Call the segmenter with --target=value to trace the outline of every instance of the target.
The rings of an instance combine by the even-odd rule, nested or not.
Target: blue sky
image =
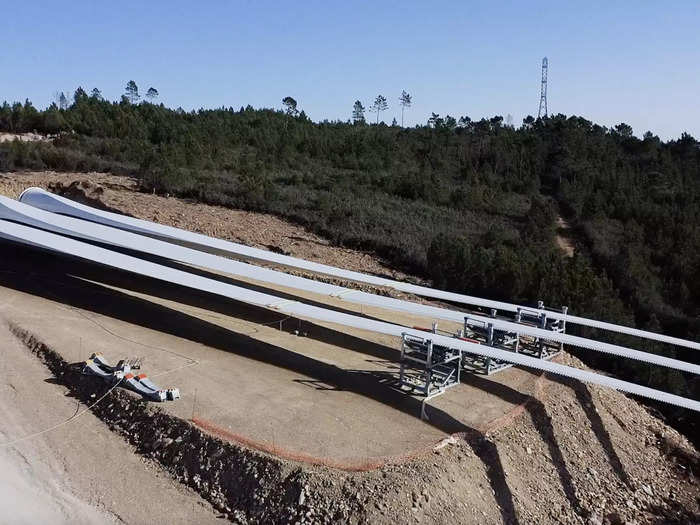
[[[406,124],[424,123],[432,112],[477,118],[512,114],[517,125],[527,114],[537,114],[541,58],[549,57],[549,113],[578,114],[607,126],[627,121],[639,136],[648,129],[665,138],[676,138],[685,130],[700,138],[700,3],[696,1],[519,2],[333,2],[202,1],[98,2],[73,0],[69,2],[15,2],[11,9],[5,6],[0,24],[5,49],[0,55],[0,100],[23,100],[28,97],[40,108],[50,103],[57,89],[72,93],[79,84],[87,90],[98,87],[108,99],[118,99],[128,79],[134,79],[144,93],[149,86],[157,87],[166,106],[189,108],[229,106],[280,107],[282,98],[290,94],[313,120],[349,118],[353,102],[359,98],[367,107],[379,92],[387,97],[390,108],[381,118],[389,122],[400,114],[397,98],[403,88],[413,95],[414,104],[406,116]]]

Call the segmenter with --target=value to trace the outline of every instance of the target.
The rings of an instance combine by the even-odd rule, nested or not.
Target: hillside
[[[143,457],[146,467],[130,466],[141,487],[151,487],[177,497],[177,520],[208,521],[213,515],[209,505],[234,521],[326,523],[337,521],[384,523],[620,523],[692,523],[700,519],[700,500],[696,476],[700,458],[691,443],[640,404],[616,392],[552,378],[541,378],[533,398],[475,377],[478,387],[514,404],[513,410],[486,426],[466,430],[409,458],[391,461],[367,472],[347,472],[279,458],[252,450],[222,433],[222,441],[156,408],[145,409],[129,395],[115,395],[79,425],[92,431],[84,434],[71,425],[43,437],[51,454],[33,452],[35,464],[69,461],[72,475],[88,486],[92,475],[102,494],[88,488],[89,499],[105,513],[133,520],[133,511],[123,514],[126,501],[136,501],[122,478],[125,469],[115,469],[110,477],[86,473],[77,466],[101,460],[104,451]],[[362,252],[330,246],[325,239],[270,215],[233,210],[140,192],[133,179],[103,174],[13,173],[0,177],[0,193],[14,197],[27,185],[43,186],[86,202],[130,214],[324,262],[392,275],[380,260]],[[62,352],[75,348],[72,335],[65,346],[46,320],[55,317],[72,327],[90,311],[64,307],[54,296],[50,300],[14,293],[0,311],[13,333],[2,331],[0,336],[12,350],[13,369],[3,377],[14,401],[30,402],[44,425],[55,421],[58,413],[72,414],[74,408],[56,400],[58,390],[88,401],[92,392],[82,390],[61,372]],[[12,433],[36,429],[25,407],[4,403],[5,423],[13,421]],[[36,391],[17,377],[39,378],[49,373],[55,378]],[[113,328],[110,337],[134,336],[136,329]],[[567,354],[561,362],[585,368],[579,360]],[[35,313],[21,307],[28,299],[38,308]],[[72,432],[72,440],[61,439],[62,432]],[[238,481],[232,486],[225,481],[232,476]],[[118,346],[134,344],[117,339]],[[101,437],[96,451],[94,435]],[[28,443],[29,450],[44,450]],[[80,333],[89,341],[88,329]],[[67,495],[75,488],[62,487]],[[84,447],[79,457],[74,449]],[[200,458],[200,450],[211,451]],[[151,508],[152,514],[166,510]]]
[[[57,136],[52,141],[0,142],[0,171],[22,169],[113,173],[136,178],[140,191],[185,198],[235,209],[268,213],[303,226],[333,244],[375,254],[387,266],[432,282],[436,286],[486,297],[533,304],[539,299],[554,307],[566,305],[578,314],[692,339],[700,339],[700,149],[696,140],[688,135],[665,143],[649,132],[639,140],[625,123],[608,130],[580,117],[559,115],[543,120],[527,118],[519,129],[504,125],[502,117],[479,120],[434,116],[428,125],[411,128],[331,122],[313,123],[302,114],[294,118],[279,111],[226,108],[186,112],[152,104],[111,103],[78,91],[68,109],[37,110],[29,103],[0,106],[0,130],[11,133],[40,132]],[[676,372],[652,371],[642,364],[620,366],[613,360],[583,356],[588,364],[630,380],[698,398],[700,383]],[[700,435],[696,420],[659,406],[689,436]],[[697,355],[649,344],[643,349],[694,361]],[[570,246],[562,247],[557,232],[559,216],[568,221]],[[639,343],[615,336],[612,341],[632,346]]]

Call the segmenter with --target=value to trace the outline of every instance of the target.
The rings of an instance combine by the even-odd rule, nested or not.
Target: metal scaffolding
[[[402,339],[400,365],[400,382],[401,386],[420,393],[425,396],[432,396],[443,393],[447,389],[459,383],[461,366],[461,350],[434,344],[430,339],[418,337],[404,332]]]

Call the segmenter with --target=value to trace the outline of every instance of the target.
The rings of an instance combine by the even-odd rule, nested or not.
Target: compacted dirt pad
[[[167,371],[167,385],[179,387],[183,397],[179,402],[164,404],[164,409],[195,422],[218,435],[291,458],[351,469],[359,469],[416,456],[452,433],[493,427],[534,392],[538,376],[515,368],[488,378],[470,377],[443,396],[429,402],[427,422],[420,419],[422,399],[405,395],[396,388],[400,339],[327,324],[314,324],[164,283],[55,256],[14,248],[15,258],[6,260],[4,283],[22,294],[5,291],[13,304],[5,315],[45,339],[68,361],[81,361],[98,350],[113,361],[135,355],[144,357],[145,371],[155,379]],[[269,246],[268,237],[283,240],[274,247],[280,250],[290,238],[298,239],[294,245],[306,257],[309,249],[323,262],[338,263],[336,250],[305,232],[289,232],[290,226],[270,216],[261,221],[257,215],[185,204],[177,200],[135,193],[130,178],[108,183],[103,175],[98,182],[73,184],[59,179],[46,185],[85,201],[122,211],[126,202],[145,210],[167,223],[207,232],[212,224],[216,233],[231,238],[231,229],[238,227],[249,243],[260,230],[255,245]],[[204,272],[210,277],[253,287],[266,286],[267,291],[410,326],[430,326],[433,320],[344,303],[340,300]],[[347,250],[341,262],[389,274],[380,262]],[[27,182],[46,184],[46,180],[29,174]]]
[[[420,421],[420,400],[396,391],[398,340],[357,330],[308,322],[74,260],[0,243],[0,315],[33,352],[38,346],[68,362],[84,360],[93,351],[102,351],[108,359],[141,356],[145,372],[162,387],[180,387],[183,398],[163,405],[143,404],[121,394],[96,411],[109,423],[96,433],[120,432],[142,454],[159,462],[173,477],[193,488],[233,521],[295,522],[366,521],[385,523],[419,521],[440,523],[559,522],[581,523],[690,522],[698,519],[697,452],[679,435],[622,394],[560,380],[552,382],[522,369],[511,369],[490,378],[468,375],[459,386],[428,404],[429,421]],[[180,227],[339,266],[403,278],[367,254],[331,247],[323,240],[274,217],[222,209],[137,192],[134,180],[100,174],[81,175],[28,173],[0,176],[0,192],[15,197],[27,186],[43,186],[91,204]],[[428,326],[432,321],[354,306],[306,293],[301,299],[408,325]],[[47,383],[42,395],[48,399],[58,395],[63,386]],[[98,454],[86,448],[86,464],[100,465]],[[56,431],[56,439],[75,431],[68,425]],[[110,478],[113,485],[126,482],[122,471]],[[263,283],[233,281],[245,287],[264,287]],[[109,517],[119,505],[97,509]],[[193,512],[210,512],[204,505],[193,504]],[[216,437],[243,447],[216,444]],[[209,277],[232,281],[231,277],[206,273]],[[293,291],[267,288],[275,295]],[[138,411],[140,424],[129,420]],[[55,455],[70,454],[57,446]],[[582,367],[565,354],[564,361]]]
[[[329,326],[322,326],[157,282],[13,246],[0,269],[3,298],[0,313],[47,342],[70,363],[80,361],[99,351],[112,361],[135,356],[143,357],[143,370],[162,387],[179,387],[183,397],[178,402],[162,404],[162,409],[184,419],[192,419],[199,425],[224,437],[291,458],[350,469],[363,469],[417,455],[453,433],[489,428],[534,392],[538,376],[514,368],[488,378],[466,376],[464,382],[427,405],[428,422],[420,421],[421,399],[403,394],[394,387],[397,377],[398,339]],[[406,319],[405,324],[430,324],[430,320]]]

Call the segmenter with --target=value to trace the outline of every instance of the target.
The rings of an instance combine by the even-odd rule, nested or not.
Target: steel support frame
[[[445,390],[460,383],[462,352],[458,349],[453,349],[446,347],[434,345],[431,339],[417,337],[404,333],[402,337],[399,381],[402,387],[406,387],[413,391],[417,390],[420,395],[430,398],[442,394]],[[411,380],[408,369],[419,371],[419,380]]]

